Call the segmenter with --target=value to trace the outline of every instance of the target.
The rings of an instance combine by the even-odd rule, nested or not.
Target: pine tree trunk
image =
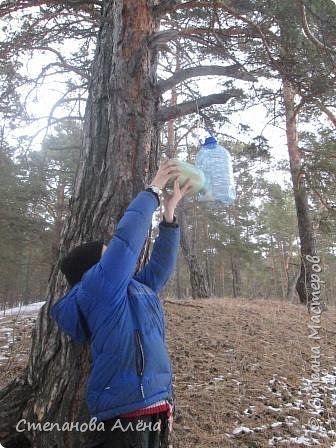
[[[237,254],[231,254],[231,259],[232,279],[232,288],[233,298],[237,298],[241,296],[241,280],[240,267],[240,263],[239,258]]]
[[[286,298],[288,302],[293,303],[294,303],[295,294],[295,290],[297,282],[300,276],[300,271],[299,267],[296,273],[296,274],[288,275],[288,282]]]
[[[196,201],[193,197],[190,208],[190,214],[192,217],[192,231],[188,232],[187,219],[187,215],[185,209],[181,207],[179,209],[182,226],[181,227],[181,248],[188,265],[189,273],[190,277],[191,291],[192,298],[206,298],[210,297],[212,293],[210,285],[201,263],[201,261],[197,255],[196,245],[199,238],[197,223],[198,223]],[[191,164],[192,156],[190,146],[187,145],[187,162]],[[206,237],[209,236],[205,232]]]
[[[175,126],[175,119],[170,119],[167,123],[167,132],[168,136],[167,140],[167,148],[166,153],[168,158],[175,158],[177,154],[177,148]],[[180,299],[182,295],[181,290],[180,265],[180,261],[179,256],[177,260],[176,271],[176,297]],[[174,107],[177,103],[177,92],[176,87],[173,87],[171,91],[171,98],[170,105]],[[176,53],[176,63],[175,70],[180,70],[179,47],[177,44]],[[180,230],[183,231],[183,229]]]
[[[138,191],[142,189],[149,173],[153,172],[157,157],[158,131],[152,126],[159,106],[154,87],[156,68],[156,56],[149,47],[150,37],[156,30],[157,24],[152,15],[153,0],[105,0],[103,4],[101,26],[99,32],[90,85],[85,120],[83,145],[80,163],[76,178],[74,194],[70,204],[71,212],[63,228],[60,257],[77,244],[111,234],[126,207]],[[45,431],[33,430],[20,434],[15,431],[15,424],[23,418],[32,423],[57,422],[61,425],[65,422],[86,422],[90,420],[84,398],[85,385],[90,366],[89,349],[73,343],[59,331],[48,315],[51,305],[65,292],[65,284],[57,262],[51,274],[47,294],[47,300],[38,317],[32,340],[32,347],[28,365],[23,375],[0,392],[0,438],[3,446],[24,447],[23,436],[30,441],[31,447],[60,448],[84,447],[98,435],[89,431]]]
[[[225,297],[225,269],[224,258],[222,261],[221,273],[222,281],[221,280],[222,288],[222,297]]]
[[[182,298],[181,285],[180,265],[180,261],[179,257],[178,257],[176,265],[176,298],[180,299]]]
[[[198,261],[197,256],[194,250],[188,237],[188,230],[185,212],[181,207],[178,207],[178,218],[181,229],[181,245],[182,251],[188,265],[190,277],[191,293],[193,299],[200,298],[206,298],[210,297],[210,291],[208,283],[205,274]]]
[[[22,304],[26,304],[30,303],[31,299],[31,292],[30,283],[31,269],[32,257],[33,241],[29,240],[27,244],[27,253],[25,258],[24,259],[25,261],[24,266],[25,270],[24,277],[24,282],[23,295]]]
[[[300,275],[297,281],[296,288],[301,303],[309,305],[312,297],[311,283],[312,267],[312,263],[307,261],[307,255],[314,256],[316,252],[313,229],[310,216],[304,175],[301,168],[301,157],[299,152],[295,104],[295,90],[289,80],[283,79],[283,94],[286,116],[286,127],[287,141],[294,195],[298,222],[298,226],[301,248],[301,270]]]
[[[288,271],[288,262],[289,264],[288,251],[286,255],[285,246],[285,244],[282,240],[281,245],[281,271],[282,287],[283,299],[287,299],[288,285],[288,278],[289,280]]]
[[[207,251],[205,255],[205,277],[209,288],[209,292],[211,293],[212,287],[212,280],[211,276],[210,265],[209,252]]]
[[[241,277],[241,266],[239,254],[236,248],[237,242],[236,237],[232,238],[230,234],[230,244],[231,248],[230,253],[231,268],[232,278],[232,294],[234,298],[241,297],[241,288],[242,284]],[[229,216],[230,224],[232,219],[232,223],[235,229],[237,226],[237,215],[235,211],[233,211],[233,215]]]
[[[188,229],[186,223],[186,215],[185,210],[180,206],[178,212],[179,216],[179,220],[181,235],[181,248],[188,265],[191,286],[192,294],[192,298],[205,298],[211,296],[206,278],[201,267],[194,250],[194,245],[188,236]],[[176,136],[174,127],[175,123],[175,120],[168,120],[168,145],[167,156],[170,158],[175,158],[177,153]],[[171,94],[171,105],[173,106],[177,104],[177,93],[176,88],[173,88]],[[176,71],[180,70],[180,49],[177,45],[176,58]],[[193,231],[195,232],[196,221],[194,219],[194,224]],[[179,283],[177,283],[178,287],[179,289]]]
[[[55,212],[54,233],[54,237],[52,245],[52,257],[53,265],[57,260],[60,245],[63,223],[65,211],[65,181],[64,177],[60,171],[57,187],[56,196]]]

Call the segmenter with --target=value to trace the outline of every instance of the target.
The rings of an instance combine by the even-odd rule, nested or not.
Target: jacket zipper
[[[141,339],[140,332],[139,330],[135,330],[136,345],[137,349],[136,358],[136,368],[138,376],[140,376],[140,389],[143,400],[145,398],[144,389],[142,379],[144,371],[144,352]],[[140,356],[140,364],[139,361],[139,354]]]

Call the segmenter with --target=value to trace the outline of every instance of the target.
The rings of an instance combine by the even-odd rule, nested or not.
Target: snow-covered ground
[[[0,315],[0,366],[8,366],[8,363],[19,363],[27,358],[30,345],[24,342],[30,338],[30,335],[35,323],[38,312],[45,302],[41,301],[26,305],[6,309],[4,313],[3,310]]]
[[[295,391],[287,382],[287,378],[274,375],[270,381],[265,394],[259,397],[260,400],[267,409],[274,414],[277,421],[260,426],[248,427],[246,424],[233,428],[232,433],[226,435],[232,439],[274,429],[279,429],[279,435],[273,435],[268,441],[268,447],[293,446],[316,446],[336,448],[336,422],[333,416],[334,412],[332,409],[336,406],[336,366],[333,372],[321,374],[318,388],[319,392],[319,397],[321,401],[318,409],[313,408],[309,405],[309,401],[312,397],[312,381],[306,378],[302,378],[299,386]],[[270,393],[279,402],[276,407],[267,404]],[[256,406],[251,406],[244,411],[244,415],[249,417],[253,416]],[[304,418],[301,414],[303,410],[306,411]],[[311,418],[306,417],[307,411]],[[291,435],[285,436],[286,433]]]
[[[3,317],[21,314],[36,314],[46,301],[40,301],[42,302],[37,302],[12,308],[9,308],[4,311],[3,310],[0,316],[0,321]]]

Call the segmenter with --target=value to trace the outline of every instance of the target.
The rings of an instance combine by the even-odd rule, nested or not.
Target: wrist
[[[147,188],[151,188],[156,194],[160,195],[162,193],[162,189],[159,185],[155,183],[150,183],[152,184],[149,184]]]
[[[175,215],[174,214],[173,221],[171,222],[167,222],[164,216],[163,215],[163,219],[160,224],[161,225],[165,227],[174,228],[175,228],[179,227],[177,223],[177,220]]]
[[[169,223],[172,223],[174,220],[174,211],[170,212],[165,211],[163,214],[164,220]]]
[[[163,186],[162,185],[159,181],[157,181],[154,179],[149,185],[159,189],[162,190]]]

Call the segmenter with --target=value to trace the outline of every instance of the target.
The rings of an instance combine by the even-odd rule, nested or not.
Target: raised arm
[[[100,260],[100,264],[107,278],[111,280],[115,285],[126,283],[134,271],[137,261],[149,231],[152,221],[152,215],[159,204],[157,198],[150,192],[144,191],[139,193],[135,199],[131,202],[116,229],[114,235]]]
[[[174,217],[174,212],[177,205],[180,200],[191,189],[191,184],[188,182],[180,189],[178,182],[174,181],[174,191],[172,195],[166,195],[164,201],[164,218],[159,227],[159,234],[155,241],[149,261],[141,271],[135,275],[135,279],[147,285],[157,293],[162,289],[172,274],[175,268],[177,258],[180,239],[180,229]]]
[[[97,287],[97,277],[103,273],[105,279],[109,281],[109,293],[121,293],[126,289],[132,276],[133,276],[138,258],[148,235],[152,220],[152,216],[159,203],[155,195],[151,192],[143,191],[131,202],[122,218],[118,224],[113,237],[98,264],[84,275],[83,282],[85,289],[92,290]],[[179,171],[176,165],[173,161],[169,161],[162,164],[159,169],[151,184],[160,188],[164,188],[170,177],[177,175]]]
[[[180,238],[180,229],[178,225],[171,225],[165,221],[162,221],[159,226],[159,234],[154,243],[151,255],[149,261],[144,267],[134,278],[138,281],[145,284],[157,293],[159,293],[171,276],[175,268],[178,253]]]

